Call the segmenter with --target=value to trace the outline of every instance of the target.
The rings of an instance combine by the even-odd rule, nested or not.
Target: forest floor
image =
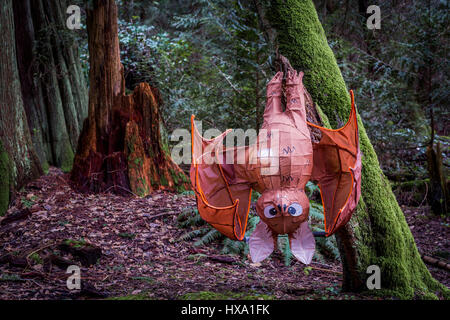
[[[126,197],[110,194],[84,195],[73,191],[67,183],[68,176],[57,169],[51,167],[49,173],[30,183],[17,196],[6,217],[0,221],[0,299],[101,299],[105,298],[132,299],[373,299],[380,299],[370,294],[348,294],[340,291],[342,275],[340,262],[331,261],[326,264],[314,262],[307,268],[299,262],[292,262],[290,266],[285,266],[281,254],[276,253],[261,263],[253,264],[240,256],[220,254],[219,246],[213,244],[196,248],[193,241],[179,241],[179,237],[187,231],[178,227],[177,217],[181,211],[189,207],[195,207],[195,198],[164,192],[156,192],[144,198]],[[431,216],[427,208],[404,208],[405,214],[420,251],[448,262],[450,247],[449,227],[450,220]],[[72,264],[80,265],[81,277],[81,290],[68,290],[66,268]],[[450,284],[449,271],[428,266],[433,276],[449,288]],[[11,221],[16,213],[26,214],[25,218]],[[91,248],[88,244],[101,249],[101,256],[97,259],[95,248]],[[92,254],[95,258],[92,266],[88,261]],[[93,249],[82,253],[81,248]]]

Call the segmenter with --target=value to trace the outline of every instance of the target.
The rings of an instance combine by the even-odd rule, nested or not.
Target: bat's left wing
[[[197,208],[202,218],[220,232],[231,239],[236,240],[242,240],[245,234],[250,206],[251,194],[252,190],[246,180],[239,174],[246,171],[237,164],[227,164],[226,158],[227,154],[231,154],[234,162],[237,150],[244,152],[244,156],[248,156],[248,150],[239,148],[223,149],[222,144],[224,138],[232,129],[228,130],[217,137],[213,139],[204,139],[198,131],[195,125],[194,116],[191,117],[192,139],[192,161],[190,173],[191,180],[197,199]]]
[[[337,130],[324,128],[308,122],[308,124],[321,130],[322,137],[319,143],[313,143],[313,168],[311,180],[317,180],[320,188],[324,212],[326,236],[329,236],[350,220],[352,214],[355,209],[360,197],[361,179],[361,154],[359,146],[358,126],[353,91],[350,91],[351,99],[351,111],[349,119],[345,126]]]

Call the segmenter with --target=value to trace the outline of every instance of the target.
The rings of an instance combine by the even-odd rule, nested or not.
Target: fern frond
[[[312,220],[315,220],[319,222],[323,222],[324,220],[323,208],[322,205],[316,203],[311,201],[310,204],[310,206],[309,215]]]
[[[194,208],[190,207],[183,210],[182,211],[178,216],[177,219],[178,222],[181,222],[185,220],[189,217],[198,214],[198,210]]]
[[[196,229],[185,233],[178,238],[178,241],[187,241],[200,236],[204,235],[209,230],[206,228],[199,228],[201,229]]]
[[[326,262],[324,256],[317,250],[316,250],[313,257],[313,260],[321,263],[325,263]]]
[[[228,238],[225,238],[223,242],[223,247],[221,251],[224,254],[245,254],[246,249],[247,245],[244,241],[240,241],[232,240]]]
[[[284,264],[287,266],[289,266],[291,262],[293,256],[291,250],[290,251],[289,239],[287,235],[279,235],[277,241],[277,246],[281,253],[282,253]]]
[[[330,237],[324,238],[316,238],[316,247],[319,252],[324,256],[340,261],[340,255],[338,247],[334,236]]]
[[[247,226],[246,235],[250,235],[253,231],[260,220],[259,216],[255,215],[250,215],[248,219]]]
[[[182,228],[186,228],[192,226],[201,226],[205,224],[205,221],[201,218],[202,217],[198,214],[188,218],[188,219],[180,223],[179,226]]]
[[[195,246],[201,246],[206,245],[223,236],[220,232],[215,229],[211,229],[211,227],[208,232],[200,239],[195,242],[194,245]]]
[[[308,181],[305,187],[305,190],[308,194],[308,198],[311,198],[315,191],[316,192],[320,192],[320,188],[316,185],[310,181]]]

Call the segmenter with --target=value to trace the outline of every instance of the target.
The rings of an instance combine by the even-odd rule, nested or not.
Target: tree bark
[[[427,196],[428,203],[429,203],[434,214],[439,215],[450,215],[448,205],[450,201],[447,191],[446,179],[443,170],[443,159],[440,145],[439,141],[436,145],[436,150],[434,147],[433,141],[431,141],[426,150],[427,160],[427,167],[429,175],[430,185],[430,191]]]
[[[390,185],[380,168],[376,154],[370,142],[360,118],[358,118],[360,145],[363,154],[362,183],[362,195],[356,212],[348,225],[336,234],[343,263],[343,289],[357,291],[365,289],[367,266],[378,265],[381,270],[382,289],[384,294],[408,298],[418,295],[436,298],[435,294],[438,290],[448,297],[449,290],[432,278],[421,258],[403,214],[391,190]],[[294,69],[305,71],[304,82],[325,124],[334,128],[347,119],[350,109],[350,97],[332,51],[329,46],[312,1],[308,0],[272,0],[265,11],[272,28],[276,31],[279,51],[289,59]]]
[[[79,60],[74,58],[78,55],[76,44],[72,38],[74,31],[67,29],[65,23],[65,11],[68,5],[66,0],[54,1],[32,0],[13,1],[14,13],[16,25],[16,32],[17,60],[25,109],[35,150],[44,168],[50,164],[61,167],[65,171],[70,171],[76,146],[81,129],[82,122],[87,115],[87,93],[85,80],[82,74]]]
[[[0,57],[0,146],[0,215],[4,213],[16,190],[20,188],[25,184],[42,173],[42,170],[38,159],[34,151],[21,93],[21,89],[19,76],[16,59],[15,28],[12,5],[12,0],[6,0],[1,2],[0,7],[0,42],[2,46]]]
[[[181,191],[189,188],[188,181],[181,169],[172,161],[168,153],[168,147],[161,143],[159,106],[161,102],[158,90],[142,82],[131,95],[125,96],[125,84],[120,56],[117,19],[117,7],[114,0],[95,0],[87,10],[87,23],[90,58],[88,119],[85,121],[79,142],[71,175],[71,179],[75,188],[84,192],[96,192],[111,191],[122,194],[132,193],[143,196],[156,189],[165,189]]]

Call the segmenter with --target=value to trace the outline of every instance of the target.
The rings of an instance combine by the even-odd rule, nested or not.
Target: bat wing
[[[254,263],[260,262],[268,257],[274,250],[277,241],[277,237],[261,219],[251,234],[249,241],[249,248],[251,259]],[[295,232],[289,235],[289,241],[292,254],[300,261],[305,264],[310,264],[314,255],[315,247],[315,239],[308,225],[308,222],[303,222]]]
[[[227,164],[225,155],[230,154],[235,158],[237,151],[242,151],[248,156],[248,150],[236,148],[224,149],[222,144],[224,137],[232,130],[228,130],[217,137],[213,139],[204,139],[197,130],[194,120],[194,116],[191,117],[192,161],[190,175],[191,181],[196,194],[198,210],[202,218],[220,232],[231,239],[236,240],[242,240],[245,234],[250,206],[252,188],[243,176],[242,178],[240,173],[244,172],[242,165],[232,164]]]
[[[249,242],[249,250],[252,262],[256,263],[260,262],[265,259],[274,251],[276,239],[278,239],[274,237],[272,232],[266,224],[261,220],[256,226],[250,237]]]
[[[322,136],[320,143],[313,143],[313,168],[311,180],[317,180],[321,191],[322,202],[324,210],[325,226],[326,236],[330,236],[337,230],[348,222],[359,200],[361,184],[361,154],[359,146],[358,127],[353,91],[350,91],[351,99],[351,111],[349,119],[346,125],[339,129],[335,130],[321,127],[308,122],[308,124],[321,130]]]

